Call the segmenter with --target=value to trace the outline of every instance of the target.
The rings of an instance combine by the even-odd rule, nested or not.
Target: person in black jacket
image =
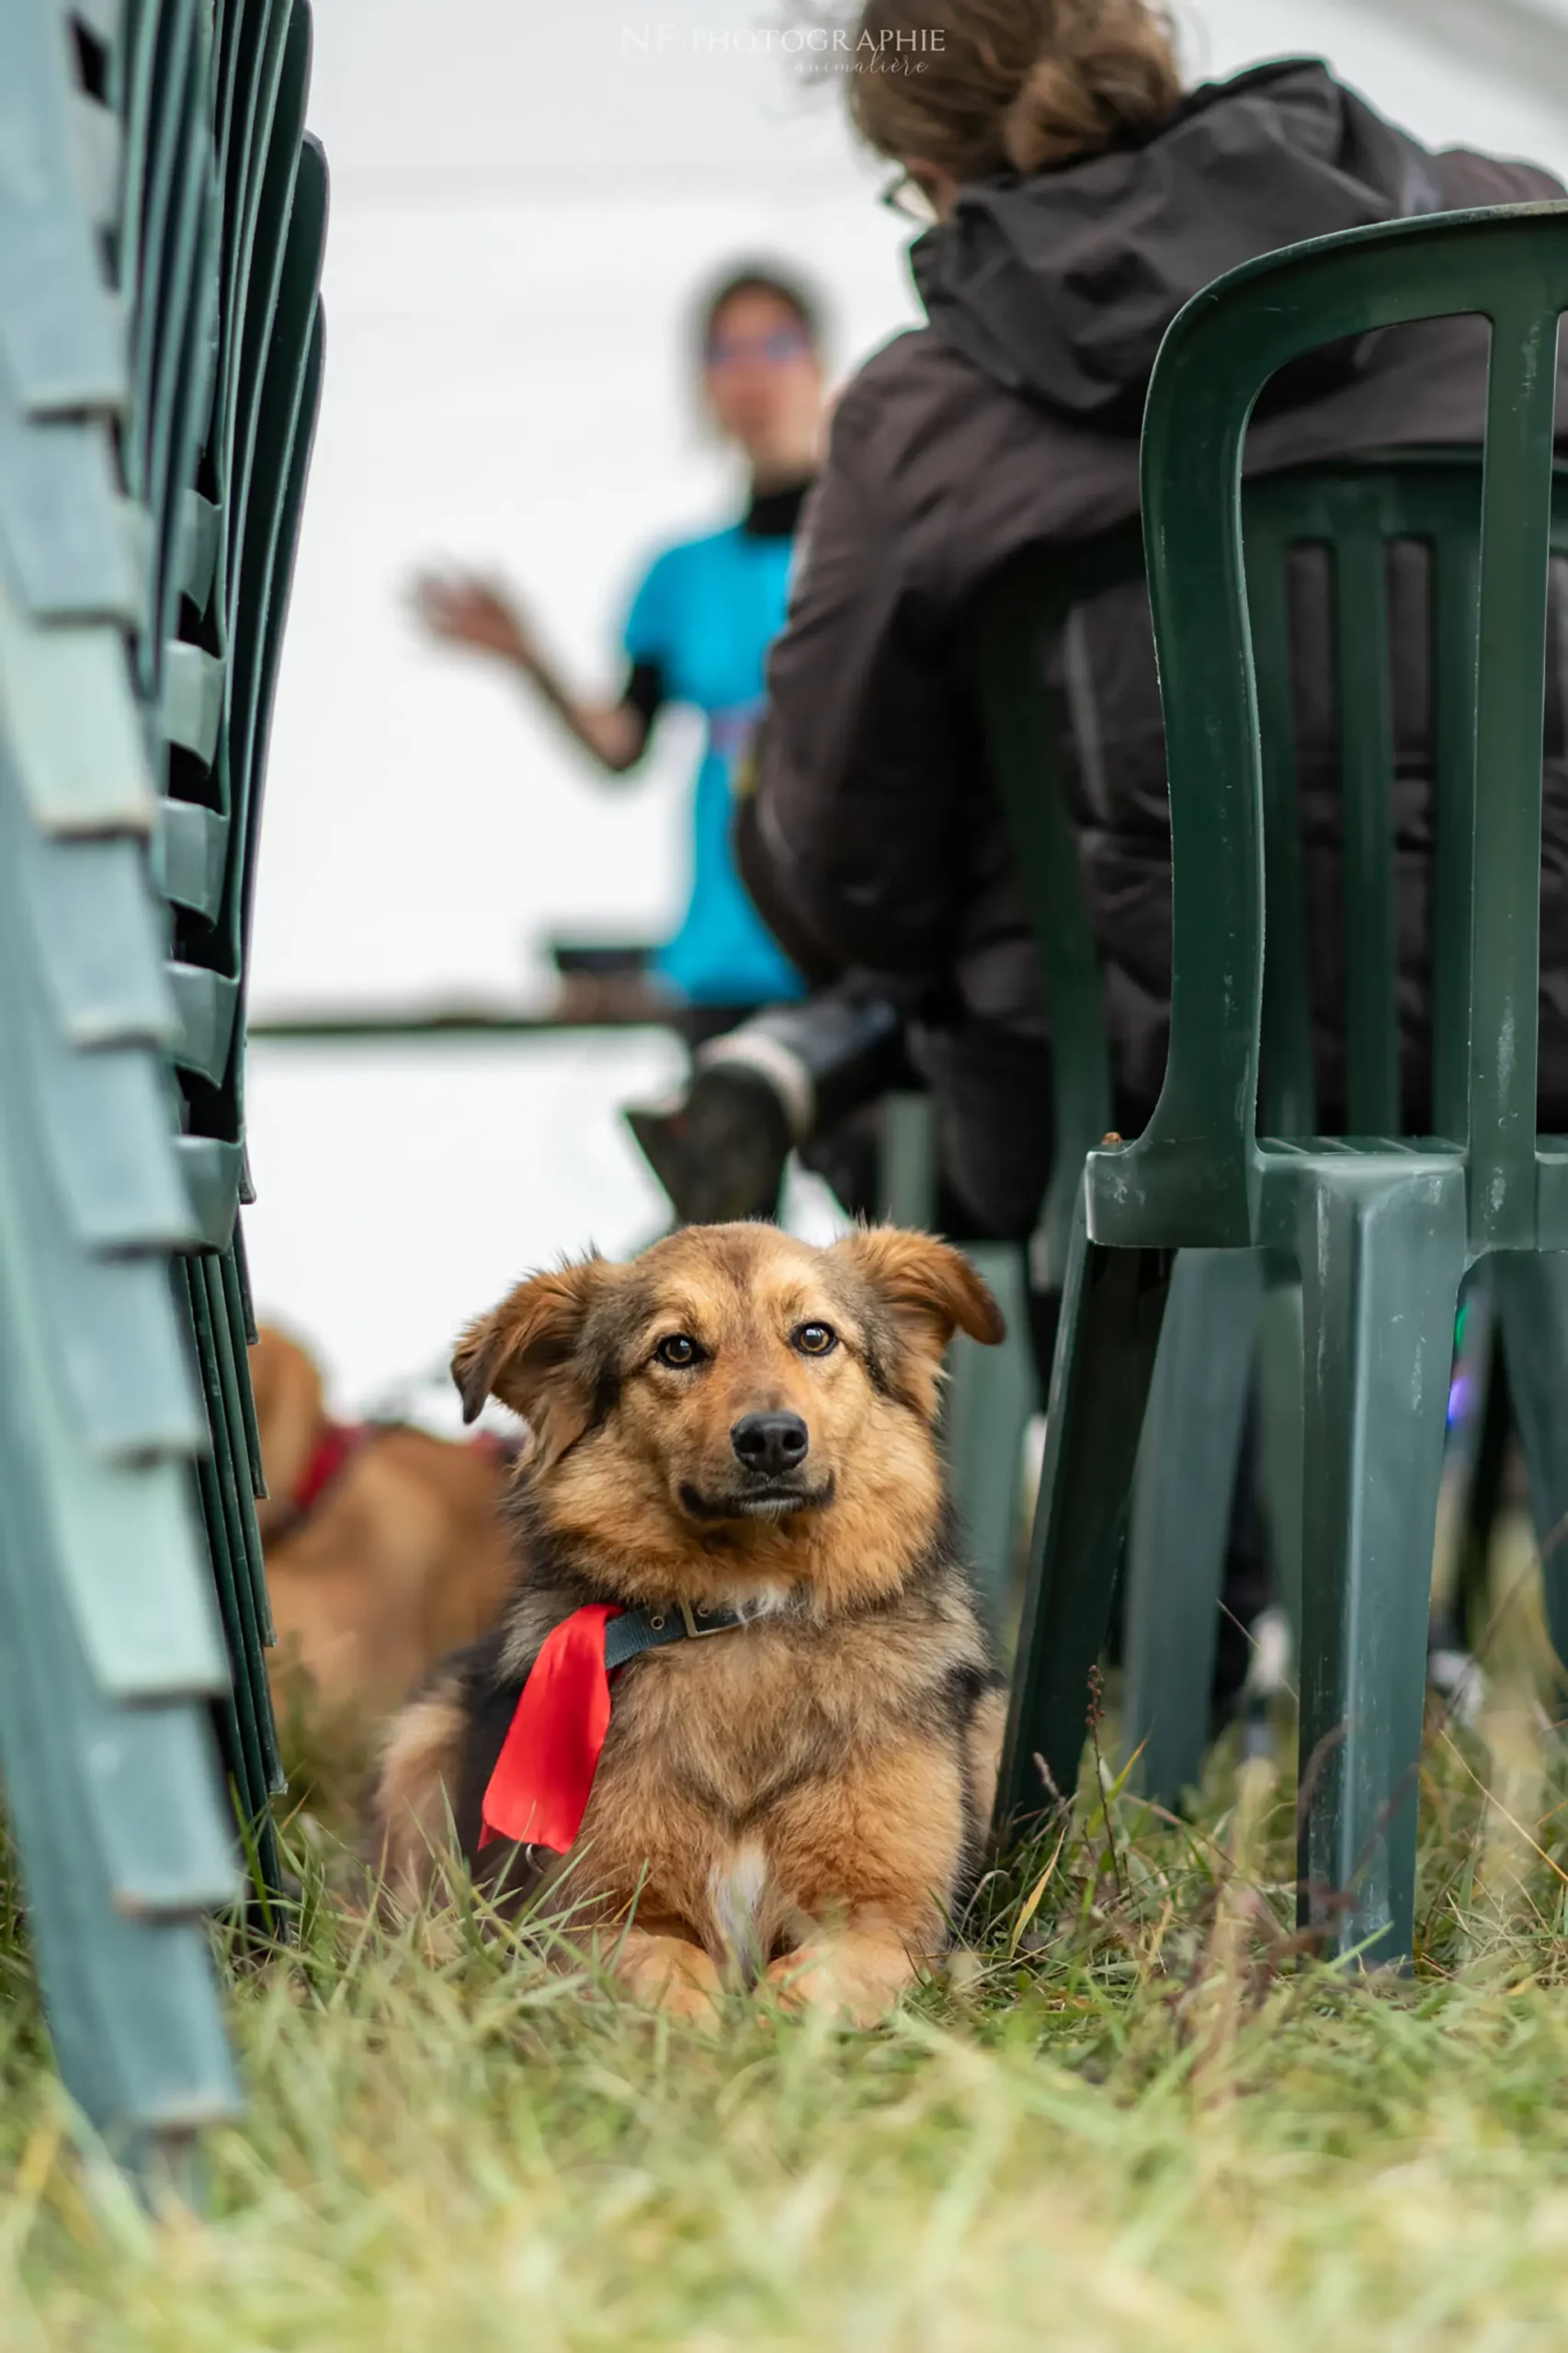
[[[964,629],[977,587],[1025,545],[1070,546],[1138,513],[1141,411],[1159,340],[1184,301],[1229,267],[1301,238],[1414,214],[1563,193],[1547,172],[1463,152],[1430,153],[1312,59],[1290,59],[1184,91],[1165,18],[1150,0],[868,0],[854,55],[919,55],[921,71],[846,76],[859,131],[901,169],[891,196],[932,221],[911,254],[928,323],[874,355],[838,401],[825,469],[808,506],[788,623],[768,661],[769,709],[736,840],[743,877],[775,934],[816,983],[855,969],[889,974],[916,1005],[913,1048],[937,1095],[945,1168],[974,1233],[1022,1238],[1031,1231],[1051,1165],[1049,1036],[1028,926],[964,663]],[[1058,652],[1055,678],[1084,881],[1105,964],[1122,1132],[1137,1132],[1159,1092],[1168,1034],[1170,871],[1163,736],[1144,591],[1136,585],[1079,608]],[[1337,349],[1271,387],[1248,439],[1247,465],[1261,471],[1402,446],[1479,440],[1487,350],[1483,321],[1425,323]],[[1339,794],[1325,573],[1297,559],[1298,766],[1304,830],[1321,1117],[1332,1130],[1343,1095],[1343,960],[1338,883]],[[1391,564],[1402,1026],[1407,1129],[1422,1127],[1428,1015],[1426,949],[1429,779],[1426,562],[1410,547]],[[1549,681],[1540,1062],[1542,1103],[1568,1113],[1568,792],[1559,681]]]

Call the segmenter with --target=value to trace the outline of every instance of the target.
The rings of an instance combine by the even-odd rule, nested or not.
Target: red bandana
[[[528,1674],[483,1801],[481,1847],[498,1836],[566,1853],[574,1843],[585,1811],[610,1718],[610,1689],[604,1653],[607,1622],[622,1613],[617,1606],[595,1604],[576,1608],[550,1633]]]

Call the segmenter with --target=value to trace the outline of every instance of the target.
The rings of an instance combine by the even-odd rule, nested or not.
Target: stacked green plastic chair
[[[253,1503],[259,1472],[245,1366],[248,1311],[235,1211],[245,1189],[242,1080],[244,963],[262,756],[319,379],[324,168],[301,131],[311,27],[302,5],[200,9],[193,0],[6,0],[0,23],[0,1767],[45,2006],[66,2085],[119,2155],[142,2163],[236,2105],[205,1915],[276,1876],[267,1802],[278,1771],[261,1654],[267,1623]]]
[[[267,1800],[279,1777],[262,1652],[271,1634],[254,1504],[261,1469],[244,1355],[254,1333],[236,1211],[250,1191],[243,1125],[244,969],[266,738],[323,362],[319,282],[327,198],[324,157],[302,131],[311,51],[311,14],[302,0],[229,0],[208,34],[194,6],[146,7],[127,58],[131,151],[143,154],[139,230],[128,206],[121,235],[122,276],[138,244],[143,259],[131,388],[139,461],[126,470],[152,512],[161,558],[152,626],[138,647],[141,681],[168,748],[153,870],[171,908],[169,973],[178,1021],[182,1167],[199,1223],[201,1247],[181,1267],[212,1445],[199,1472],[201,1506],[234,1668],[234,1699],[223,1721],[224,1749],[246,1823],[256,1825],[261,1885],[277,1880]],[[161,283],[147,262],[164,185],[185,183],[197,210],[175,239],[165,228]],[[185,307],[183,336],[162,331],[170,300]]]
[[[1424,220],[1316,242],[1233,272],[1190,303],[1169,333],[1151,388],[1143,440],[1143,524],[1166,729],[1174,886],[1172,1032],[1165,1086],[1142,1138],[1089,1154],[1069,1250],[1041,1496],[999,1800],[1005,1822],[1038,1813],[1078,1776],[1092,1667],[1107,1631],[1137,1449],[1176,1251],[1265,1253],[1301,1280],[1304,1325],[1300,1902],[1302,1919],[1333,1949],[1396,1962],[1412,1950],[1416,1803],[1433,1548],[1458,1291],[1471,1265],[1489,1260],[1507,1326],[1532,1339],[1520,1420],[1543,1524],[1564,1509],[1563,1397],[1568,1394],[1568,1143],[1536,1132],[1543,719],[1549,551],[1568,546],[1568,516],[1553,473],[1555,353],[1568,288],[1568,205]],[[1477,312],[1493,323],[1484,471],[1440,456],[1373,469],[1364,484],[1281,485],[1273,522],[1281,543],[1323,540],[1335,548],[1339,688],[1347,719],[1345,758],[1348,1086],[1355,1137],[1313,1135],[1299,835],[1290,761],[1265,756],[1255,651],[1283,633],[1277,561],[1244,571],[1241,455],[1246,423],[1263,384],[1306,350],[1407,321]],[[1386,591],[1387,545],[1424,540],[1433,551],[1433,1136],[1400,1131]]]

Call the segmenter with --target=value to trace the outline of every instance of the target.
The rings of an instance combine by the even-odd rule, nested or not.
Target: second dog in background
[[[478,1637],[496,1622],[512,1579],[509,1542],[499,1515],[508,1468],[503,1450],[492,1443],[455,1443],[403,1425],[343,1426],[328,1415],[320,1370],[299,1341],[264,1325],[250,1358],[267,1497],[256,1507],[278,1645],[268,1658],[274,1702],[285,1735],[333,1724],[372,1736],[441,1654]]]

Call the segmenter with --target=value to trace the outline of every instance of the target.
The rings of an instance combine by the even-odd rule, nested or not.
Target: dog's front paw
[[[820,2010],[848,2026],[867,2030],[884,2022],[916,1976],[908,1950],[895,1939],[864,1934],[811,1942],[770,1963],[766,1977],[786,2008]]]
[[[722,1981],[712,1960],[702,1948],[679,1938],[633,1930],[626,1937],[614,1963],[618,1983],[634,2001],[704,2025],[715,2025],[723,1994]]]

